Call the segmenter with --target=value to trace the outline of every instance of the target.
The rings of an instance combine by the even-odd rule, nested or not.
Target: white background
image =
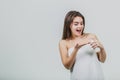
[[[67,12],[71,10],[75,10],[79,11],[85,16],[86,22],[85,32],[94,33],[98,36],[99,39],[103,44],[106,50],[107,54],[107,58],[105,63],[101,64],[104,72],[105,78],[107,80],[120,80],[120,75],[119,77],[120,72],[119,67],[120,69],[120,57],[119,59],[120,54],[119,43],[120,39],[119,37],[120,31],[119,33],[120,21],[120,14],[119,5],[120,1],[118,0],[57,0],[5,0],[0,0],[0,80],[69,80],[69,78],[70,74],[68,70],[64,68],[61,62],[61,60],[58,47],[59,40],[60,40],[62,36],[63,24],[64,18]]]

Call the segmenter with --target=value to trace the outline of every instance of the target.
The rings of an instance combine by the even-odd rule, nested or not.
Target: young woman
[[[76,11],[69,11],[66,15],[64,22],[64,24],[62,40],[60,40],[59,45],[60,54],[62,62],[65,67],[65,68],[70,69],[71,73],[71,80],[104,80],[104,79],[101,67],[100,62],[104,63],[106,58],[106,54],[105,50],[103,46],[98,39],[95,34],[88,33],[84,33],[85,24],[85,20],[83,15],[80,12]],[[99,51],[95,51],[96,48],[99,48]]]

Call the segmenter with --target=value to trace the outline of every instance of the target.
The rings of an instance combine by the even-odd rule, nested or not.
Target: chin
[[[76,36],[78,37],[82,35],[83,34],[77,34]]]

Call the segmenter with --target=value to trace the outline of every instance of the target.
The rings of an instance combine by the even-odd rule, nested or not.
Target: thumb
[[[75,48],[78,48],[79,46],[78,42],[75,46]]]

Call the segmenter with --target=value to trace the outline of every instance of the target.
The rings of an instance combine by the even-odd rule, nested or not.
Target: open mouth
[[[79,34],[81,31],[80,29],[76,29],[76,30]]]

